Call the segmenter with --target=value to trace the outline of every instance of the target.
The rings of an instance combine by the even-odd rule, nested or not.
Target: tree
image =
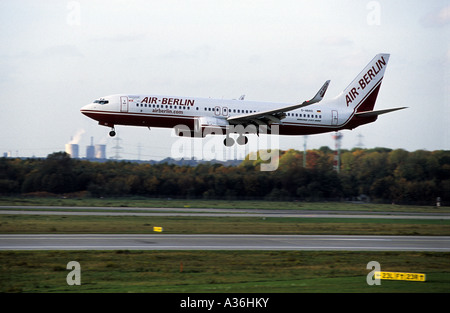
[[[339,174],[333,170],[333,151],[328,148],[308,151],[307,166],[303,168],[303,152],[295,150],[280,151],[279,167],[276,171],[262,172],[259,167],[261,159],[244,161],[240,166],[225,166],[218,164],[205,163],[194,166],[167,164],[140,164],[129,162],[112,162],[98,163],[72,159],[66,154],[62,152],[51,154],[45,159],[0,159],[0,194],[6,194],[45,191],[57,194],[87,191],[93,196],[123,196],[134,195],[180,197],[202,197],[210,199],[299,199],[314,200],[352,198],[364,193],[378,201],[393,201],[397,203],[433,203],[436,197],[440,197],[443,203],[450,203],[450,151],[420,151],[410,152],[400,149],[394,150],[379,148],[369,150],[357,149],[341,152],[341,170]]]

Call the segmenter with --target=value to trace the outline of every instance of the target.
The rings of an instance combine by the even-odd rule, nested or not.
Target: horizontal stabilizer
[[[355,116],[358,117],[371,117],[376,116],[387,113],[403,109],[408,108],[406,107],[399,107],[401,108],[396,108],[381,110],[371,111],[361,112],[355,113]]]

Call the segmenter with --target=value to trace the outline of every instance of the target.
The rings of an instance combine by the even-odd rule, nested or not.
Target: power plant
[[[81,129],[77,131],[74,137],[71,137],[71,139],[65,146],[65,152],[71,156],[71,158],[79,158],[79,146],[78,144],[81,138],[85,131],[82,129]]]
[[[65,152],[71,156],[71,158],[79,158],[79,145],[77,144],[70,144],[70,143],[65,145]]]
[[[91,137],[91,143],[90,145],[86,147],[86,159],[89,160],[102,160],[106,159],[106,145],[104,144],[95,144],[94,146],[94,139],[95,138]]]
[[[90,160],[95,159],[95,148],[93,142],[93,137],[91,137],[91,145],[87,146],[86,151],[86,159]]]
[[[91,143],[86,148],[86,159],[89,160],[95,161],[96,160],[105,160],[106,158],[106,145],[104,144],[95,144],[94,146],[94,139],[95,138],[91,137]],[[80,158],[79,151],[79,147],[78,143],[73,143],[79,141],[79,138],[75,140],[74,141],[73,137],[69,143],[65,145],[65,152],[70,155],[71,158]]]
[[[106,145],[102,144],[96,144],[95,147],[95,159],[101,160],[106,159]]]

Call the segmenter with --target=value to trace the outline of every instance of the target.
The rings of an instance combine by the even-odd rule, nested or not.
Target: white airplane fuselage
[[[136,95],[118,94],[101,98],[101,101],[108,101],[108,104],[92,103],[82,108],[81,112],[92,119],[99,121],[101,125],[108,126],[121,125],[172,128],[178,125],[185,125],[192,128],[196,119],[203,117],[208,117],[225,121],[226,118],[251,113],[274,109],[281,106],[288,106],[288,103],[277,103],[237,100],[223,100],[204,98],[179,97],[155,95]],[[353,111],[346,109],[340,109],[331,103],[327,105],[322,103],[311,105],[305,108],[290,111],[279,126],[281,135],[302,135],[332,131],[342,129],[348,121]]]
[[[242,100],[230,100],[145,94],[141,95],[119,94],[103,97],[83,107],[80,112],[97,121],[102,125],[110,127],[114,130],[115,125],[124,125],[150,127],[176,128],[183,124],[193,132],[199,132],[209,127],[224,130],[223,135],[231,126],[242,125],[265,126],[269,128],[278,125],[278,135],[308,135],[350,129],[375,121],[379,115],[397,110],[402,108],[377,111],[373,111],[384,73],[389,58],[389,54],[379,54],[374,58],[341,94],[331,100],[320,102],[328,86],[328,81],[314,98],[297,105],[273,102],[262,102]],[[112,130],[111,135],[116,134]]]

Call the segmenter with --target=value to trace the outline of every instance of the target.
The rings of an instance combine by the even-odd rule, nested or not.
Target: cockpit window
[[[100,99],[98,100],[96,100],[92,103],[98,103],[104,105],[102,104],[107,104],[110,102],[108,100]]]

